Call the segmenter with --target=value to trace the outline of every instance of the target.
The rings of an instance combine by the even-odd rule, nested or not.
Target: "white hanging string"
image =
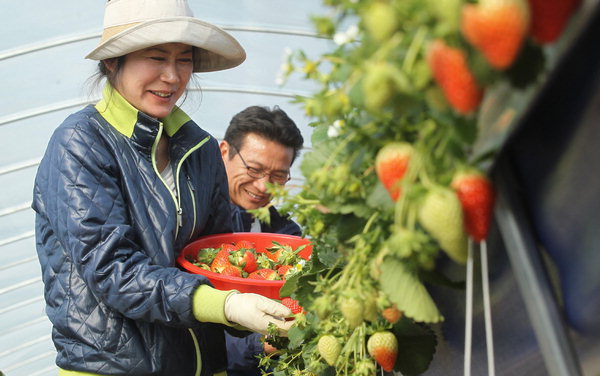
[[[487,244],[484,239],[480,244],[481,260],[481,270],[482,284],[484,307],[485,328],[488,370],[488,376],[495,376],[494,346],[492,324],[490,296],[488,274]]]
[[[464,376],[470,376],[471,374],[472,337],[472,327],[473,305],[473,254],[474,242],[469,238],[468,249],[468,253],[466,269],[466,296],[465,319],[465,332],[464,355]]]

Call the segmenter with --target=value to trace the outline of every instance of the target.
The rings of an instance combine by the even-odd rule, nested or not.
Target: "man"
[[[234,231],[245,232],[268,232],[301,236],[301,228],[285,215],[280,214],[274,207],[270,207],[270,224],[261,222],[246,211],[260,208],[269,204],[271,198],[267,191],[267,183],[284,185],[290,180],[290,170],[302,147],[304,141],[299,129],[283,110],[276,106],[272,110],[266,107],[253,106],[245,109],[233,117],[220,145],[221,153],[227,172],[234,224]],[[227,344],[228,366],[228,376],[240,376],[261,375],[256,356],[264,351],[269,353],[275,349],[265,343],[264,348],[261,343],[260,334],[254,333],[245,337],[239,338],[226,334]]]

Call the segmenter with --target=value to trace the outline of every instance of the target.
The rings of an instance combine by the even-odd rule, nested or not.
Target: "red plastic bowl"
[[[312,252],[312,248],[310,240],[301,237],[281,234],[267,233],[238,232],[236,233],[231,233],[212,235],[200,238],[186,245],[177,259],[177,263],[184,269],[189,272],[206,276],[216,289],[223,290],[230,290],[234,289],[246,293],[256,293],[274,299],[280,299],[279,292],[285,281],[259,280],[227,276],[200,268],[187,261],[185,257],[188,255],[196,255],[199,250],[203,248],[216,248],[225,243],[236,243],[242,240],[247,240],[253,243],[257,252],[265,252],[265,249],[272,246],[274,241],[283,245],[288,245],[295,249],[304,244],[308,245],[298,253],[303,259],[308,259]]]

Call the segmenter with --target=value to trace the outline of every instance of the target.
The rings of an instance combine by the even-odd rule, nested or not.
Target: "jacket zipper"
[[[158,132],[154,142],[152,146],[151,155],[152,164],[156,174],[163,183],[167,188],[175,204],[176,211],[177,215],[177,222],[175,238],[177,238],[179,228],[182,224],[182,210],[180,207],[179,202],[174,193],[171,189],[158,170],[156,162],[156,150],[161,136],[164,129],[162,123],[160,123]],[[176,188],[178,183],[175,179]],[[170,169],[170,166],[166,167]],[[176,177],[173,178],[176,179]]]
[[[195,194],[194,196],[195,190],[191,182],[191,180],[190,176],[186,174],[186,178],[189,190],[190,190],[190,195],[192,199],[193,213],[193,225],[192,229],[196,228],[196,219],[197,221],[196,213],[196,209]],[[188,240],[192,240],[191,239],[195,231],[191,231]]]
[[[167,188],[175,204],[177,216],[177,223],[175,237],[176,239],[180,229],[183,225],[182,220],[183,214],[183,210],[181,206],[181,195],[179,181],[179,174],[183,163],[190,154],[199,148],[210,139],[210,135],[206,137],[201,141],[185,153],[179,161],[176,170],[174,177],[177,194],[177,197],[163,178],[158,169],[156,163],[156,150],[164,128],[160,122],[158,132],[152,147],[151,153],[152,165],[159,178]],[[194,209],[196,205],[194,197],[192,194],[192,202]],[[195,213],[195,209],[194,212],[194,227],[196,222]]]
[[[181,192],[179,182],[179,176],[181,169],[183,163],[188,156],[207,142],[211,138],[208,136],[201,141],[193,147],[188,150],[182,157],[177,165],[175,177],[177,193],[177,200],[178,200],[176,204],[178,208],[179,221],[181,221],[182,216],[181,201]],[[194,195],[191,195],[192,203],[194,209],[196,205]],[[194,227],[195,225],[195,215],[196,211],[194,210]],[[178,222],[179,226],[182,226],[182,223]],[[191,232],[193,234],[193,227]]]

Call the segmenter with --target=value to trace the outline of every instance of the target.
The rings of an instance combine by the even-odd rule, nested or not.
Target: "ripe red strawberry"
[[[398,350],[398,343],[394,334],[388,331],[381,331],[373,334],[367,341],[367,348],[369,353],[383,369],[385,372],[392,372],[396,362]]]
[[[391,306],[386,308],[382,311],[382,317],[387,321],[393,324],[397,322],[402,316],[402,311],[400,311],[397,307],[395,303]]]
[[[236,246],[234,244],[228,243],[222,243],[220,247],[221,250],[226,250],[230,252],[236,250]]]
[[[556,41],[561,34],[569,19],[573,13],[581,4],[581,0],[528,0],[531,14],[531,26],[530,33],[534,40],[541,44],[547,44]]]
[[[229,251],[226,249],[221,249],[223,250],[219,251],[213,260],[210,265],[212,271],[217,273],[221,273],[225,268],[230,266],[232,265],[229,259]]]
[[[338,357],[341,351],[342,347],[340,343],[337,338],[330,334],[320,336],[317,346],[318,351],[322,358],[331,366],[335,364]]]
[[[472,112],[477,109],[483,97],[483,90],[479,85],[469,67],[465,53],[460,49],[447,46],[443,41],[438,39],[433,41],[429,48],[427,55],[427,62],[429,67],[436,82],[442,90],[446,99],[454,110],[462,114],[467,114]]]
[[[397,201],[401,192],[401,181],[408,168],[409,163],[414,151],[411,144],[402,142],[392,142],[384,146],[377,154],[375,162],[375,167],[378,178],[391,196],[392,200]]]
[[[463,208],[464,220],[465,228],[467,232],[474,240],[478,242],[486,238],[490,224],[494,201],[494,191],[491,183],[484,175],[478,172],[471,171],[467,172],[460,172],[455,175],[450,186],[455,190]]]
[[[222,268],[219,273],[226,276],[241,277],[242,277],[241,271],[242,270],[237,267],[232,265],[227,265]]]
[[[264,269],[259,269],[249,274],[248,278],[253,279],[275,280],[280,280],[280,278],[276,271],[275,271],[271,269],[267,269],[263,268]]]
[[[236,243],[235,244],[235,248],[236,250],[243,249],[253,249],[255,248],[254,244],[250,241],[246,240],[241,240]]]
[[[298,301],[289,297],[286,297],[281,300],[281,303],[287,307],[291,310],[294,315],[303,311],[303,307],[298,304]]]
[[[281,278],[284,279],[288,276],[289,272],[293,269],[293,266],[291,265],[281,265],[277,270],[278,273]]]
[[[254,272],[257,268],[256,255],[250,250],[245,248],[241,248],[237,250],[230,253],[229,258],[230,262],[234,265],[242,268],[245,272],[250,273]]]
[[[482,0],[477,4],[465,4],[462,9],[461,22],[461,30],[466,39],[483,54],[491,66],[499,70],[503,70],[511,66],[519,52],[528,32],[529,24],[529,9],[524,0]]]

